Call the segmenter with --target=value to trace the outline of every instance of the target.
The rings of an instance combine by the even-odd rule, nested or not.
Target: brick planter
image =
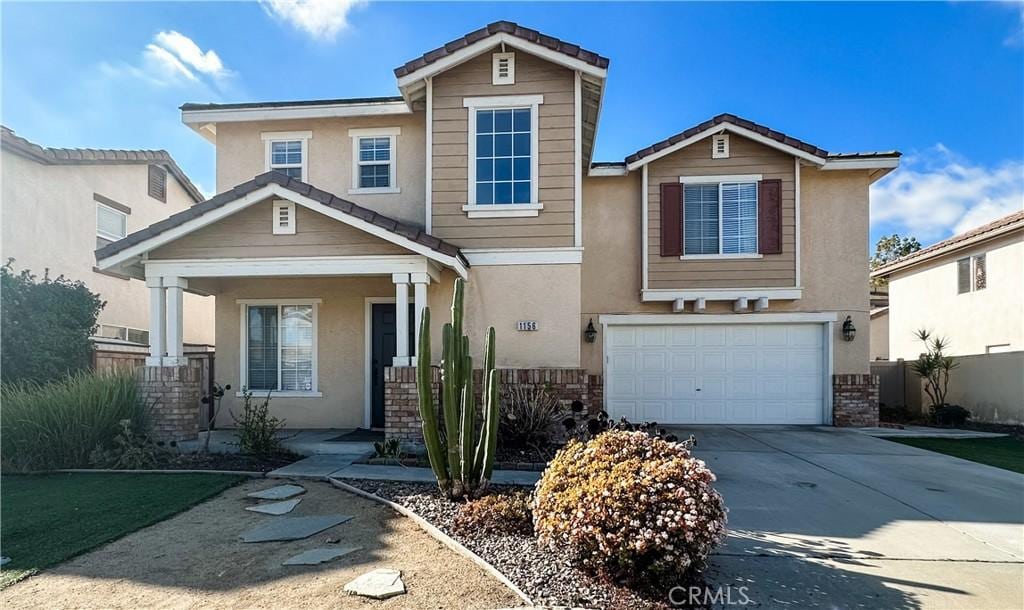
[[[151,434],[155,441],[166,441],[192,440],[198,438],[202,378],[201,369],[187,366],[170,367],[154,366],[144,366],[136,368],[136,377],[141,396],[146,403],[152,406],[150,414]]]
[[[872,427],[878,425],[879,419],[878,399],[879,395],[879,376],[870,374],[841,374],[833,376],[833,425],[840,427]]]

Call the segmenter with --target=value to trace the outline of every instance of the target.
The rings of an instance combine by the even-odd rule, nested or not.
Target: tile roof
[[[199,203],[204,197],[166,150],[131,150],[109,149],[67,148],[55,148],[43,147],[15,134],[14,131],[5,126],[0,126],[2,148],[43,164],[54,165],[92,165],[157,164],[165,166],[194,201]]]
[[[395,76],[399,78],[406,76],[474,43],[500,33],[506,33],[521,39],[534,43],[602,69],[608,68],[609,60],[592,51],[586,50],[575,44],[569,43],[508,21],[497,21],[448,43],[404,64],[394,70]]]
[[[939,255],[952,251],[965,242],[997,232],[1001,233],[1018,228],[1024,228],[1024,209],[998,219],[989,223],[939,242],[903,257],[876,269],[870,274],[874,276],[885,275],[896,268],[903,267],[910,263],[918,263]]]
[[[310,100],[282,101],[254,102],[220,104],[212,103],[184,103],[179,109],[183,111],[243,109],[293,107],[349,105],[362,105],[380,103],[403,102],[404,98],[400,96],[385,96],[381,97],[346,98]]]
[[[839,159],[866,158],[889,156],[901,156],[898,151],[858,153],[830,153],[826,150],[775,130],[729,113],[723,113],[661,141],[640,150],[626,157],[626,163],[633,163],[682,141],[716,125],[728,123],[750,130],[781,143],[818,157]]]
[[[425,232],[417,226],[406,224],[363,207],[276,171],[261,174],[214,197],[129,235],[124,238],[96,250],[96,261],[106,258],[207,213],[273,183],[335,209],[427,247],[442,254],[457,258],[468,267],[468,262],[457,247]]]

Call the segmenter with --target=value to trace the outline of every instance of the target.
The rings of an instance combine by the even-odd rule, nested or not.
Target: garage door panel
[[[705,351],[700,354],[700,371],[707,373],[723,372],[727,370],[727,353],[723,351]]]
[[[670,355],[663,351],[651,351],[649,352],[643,352],[640,356],[641,364],[643,371],[665,371],[668,369],[667,362]]]
[[[784,347],[788,345],[788,333],[786,328],[782,326],[758,326],[759,334],[759,345],[764,346],[773,346]]]
[[[691,373],[697,371],[697,354],[693,351],[684,352],[676,350],[671,353],[671,368],[673,373]]]
[[[725,405],[725,401],[701,401],[694,406],[696,406],[695,421],[698,423],[717,423],[727,421]]]
[[[684,347],[697,345],[697,339],[696,328],[691,326],[678,326],[670,328],[669,335],[669,344],[674,347]]]
[[[750,400],[737,400],[727,402],[727,410],[726,417],[728,421],[735,423],[758,423],[758,418],[757,405],[756,401]]]
[[[668,392],[669,380],[666,375],[644,375],[639,378],[640,382],[639,385],[640,397],[645,399],[650,398],[668,398],[669,394]]]
[[[616,420],[624,416],[631,421],[636,421],[637,411],[637,401],[613,400],[609,400],[607,404],[610,417]]]
[[[672,376],[670,382],[671,386],[670,390],[673,398],[684,398],[691,399],[695,398],[696,386],[696,377],[692,376]]]
[[[661,422],[665,420],[666,413],[668,412],[668,401],[642,401],[639,406],[639,410],[641,414],[641,420],[645,422]]]
[[[728,332],[729,338],[729,345],[735,347],[752,347],[757,345],[758,341],[758,334],[756,326],[749,326],[739,325],[730,328]]]
[[[745,351],[734,351],[732,354],[731,370],[735,372],[755,372],[758,366],[756,354],[751,351],[743,350]]]
[[[755,399],[759,395],[757,390],[758,384],[757,376],[752,375],[737,375],[730,377],[728,387],[728,398],[733,399]]]
[[[664,327],[642,327],[640,334],[640,345],[644,347],[658,347],[665,346],[667,341],[666,335],[668,330]]]
[[[788,353],[784,350],[778,350],[773,349],[761,351],[757,354],[759,362],[759,370],[768,373],[784,373],[789,370]]]
[[[637,396],[638,388],[638,380],[635,376],[616,373],[607,378],[607,387],[606,391],[609,397],[622,397],[627,399]]]
[[[820,348],[822,341],[822,333],[820,328],[809,325],[794,325],[789,327],[788,326],[789,344],[795,347],[807,347]]]
[[[727,384],[730,378],[723,376],[706,376],[698,380],[699,388],[699,398],[703,400],[712,399],[721,399],[727,397]]]
[[[720,326],[703,326],[698,329],[699,345],[707,347],[718,347],[726,345],[727,328]]]
[[[625,347],[632,347],[637,345],[637,334],[636,329],[627,327],[610,327],[608,341],[610,348]]]

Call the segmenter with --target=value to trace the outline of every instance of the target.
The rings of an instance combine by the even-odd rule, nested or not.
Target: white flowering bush
[[[640,431],[608,431],[585,443],[573,441],[554,458],[538,483],[534,501],[535,529],[539,542],[563,552],[584,569],[616,580],[654,585],[674,584],[704,567],[707,556],[725,536],[726,511],[721,495],[711,486],[717,479],[702,461],[692,457],[684,444],[651,437]]]

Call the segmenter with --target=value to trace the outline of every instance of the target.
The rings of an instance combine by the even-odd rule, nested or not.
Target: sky
[[[594,159],[613,161],[723,112],[731,112],[835,152],[897,149],[904,153],[901,168],[871,187],[871,240],[895,232],[931,243],[1024,208],[1024,2],[841,3],[417,3],[338,0],[264,0],[260,2],[2,2],[2,87],[0,120],[35,143],[53,147],[166,148],[205,194],[214,194],[214,147],[182,124],[178,107],[185,102],[233,102],[397,95],[393,67],[497,19],[508,19],[596,51],[611,60]]]

